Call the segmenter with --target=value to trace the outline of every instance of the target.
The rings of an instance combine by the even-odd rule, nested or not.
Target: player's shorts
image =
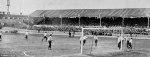
[[[127,48],[130,48],[130,43],[131,42],[127,41]]]
[[[128,44],[128,48],[131,48],[132,50],[132,43],[129,42]]]
[[[86,42],[86,40],[83,40],[83,44],[87,43]],[[80,43],[81,45],[81,40]]]
[[[121,40],[118,44],[118,48],[121,48]]]
[[[26,34],[25,38],[27,39],[28,37]]]
[[[0,38],[1,40],[1,36],[0,34]]]
[[[95,43],[98,43],[98,40],[96,38]]]
[[[45,35],[44,38],[47,38]]]
[[[0,42],[2,39],[0,34],[0,36]]]
[[[52,41],[48,41],[48,42],[51,46]]]
[[[86,40],[83,40],[83,43],[86,43]]]

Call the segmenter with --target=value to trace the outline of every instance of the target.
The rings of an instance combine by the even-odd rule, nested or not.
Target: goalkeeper
[[[85,45],[87,36],[81,36],[80,41],[80,45],[81,43],[82,40],[83,42],[83,47]]]
[[[121,41],[122,43],[124,39],[120,36],[118,36],[118,48],[121,49]]]

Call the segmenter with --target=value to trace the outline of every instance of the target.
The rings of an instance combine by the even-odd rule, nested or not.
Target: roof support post
[[[45,15],[44,13],[42,17],[44,18],[44,24],[46,23],[45,20],[46,22],[45,18],[46,20]]]
[[[148,18],[148,22],[147,29],[149,29],[149,16]]]
[[[100,23],[100,27],[102,27],[101,22],[101,17],[99,13]]]
[[[61,23],[60,23],[62,27],[62,16],[60,14]]]
[[[100,20],[100,27],[102,27],[101,22],[101,17]]]
[[[122,16],[122,27],[124,27],[124,18]]]
[[[83,54],[83,40],[81,40],[80,52],[80,54]],[[83,32],[84,28],[82,26],[82,36],[81,37],[85,36],[84,35],[84,30]]]
[[[124,17],[122,17],[122,26],[121,37],[123,40],[124,36]],[[121,39],[121,50],[123,50],[123,41]]]
[[[123,50],[123,40],[122,40],[124,37],[124,28],[122,28],[121,33],[121,39],[122,37],[121,42],[121,50]]]
[[[78,15],[79,21],[78,20],[79,24],[79,28],[81,24],[80,15]]]

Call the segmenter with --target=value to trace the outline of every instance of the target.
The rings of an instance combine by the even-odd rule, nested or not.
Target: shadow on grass
[[[12,51],[9,49],[4,48],[0,48],[0,57],[27,57],[25,55],[20,52],[16,51]]]
[[[112,52],[105,54],[101,55],[103,54],[84,54],[89,56],[92,57],[150,57],[150,53],[149,55],[150,51],[144,50],[132,50],[130,51],[122,51],[116,52]]]

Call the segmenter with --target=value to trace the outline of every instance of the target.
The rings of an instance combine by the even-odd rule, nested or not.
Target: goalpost
[[[136,28],[122,27],[107,28],[83,28],[82,26],[82,36],[80,37],[87,36],[91,37],[92,35],[93,34],[89,34],[92,32],[89,33],[89,31],[92,31],[101,32],[102,31],[108,33],[108,31],[113,31],[109,33],[113,34],[110,36],[101,35],[99,36],[98,34],[98,37],[108,37],[106,38],[111,37],[111,38],[114,37],[116,38],[116,35],[121,37],[118,38],[122,38],[126,40],[125,41],[121,41],[121,50],[128,50],[126,46],[127,44],[126,45],[128,38],[133,38],[133,44],[132,42],[133,49],[131,49],[136,51],[137,50],[147,50],[148,49],[149,51],[150,43],[149,45],[150,41],[150,30],[146,30],[145,28]],[[81,50],[80,48],[80,53],[83,54],[83,41],[81,41],[81,46],[80,44]],[[131,34],[133,35],[130,35]]]
[[[110,31],[111,30],[112,32],[110,32],[112,35],[113,33],[115,34],[114,32],[116,30],[116,33],[118,33],[120,37],[121,36],[121,38],[123,38],[123,34],[125,33],[123,31],[124,28],[123,27],[118,27],[118,28],[84,28],[82,27],[82,34],[81,37],[85,36],[86,35],[86,36],[91,36],[91,34],[87,34],[88,33],[87,31],[89,30],[89,31],[92,31],[92,30],[94,31],[97,30],[97,32],[100,32],[100,31],[98,31],[98,30],[104,30],[104,33],[105,31]],[[81,46],[80,46],[81,48],[80,53],[83,54],[83,40],[81,41]],[[104,36],[99,36],[99,37],[116,37],[116,36],[106,36],[104,35]],[[123,46],[122,44],[123,44],[121,40],[121,51]],[[86,34],[87,34],[87,35]],[[121,35],[120,34],[121,34]]]

